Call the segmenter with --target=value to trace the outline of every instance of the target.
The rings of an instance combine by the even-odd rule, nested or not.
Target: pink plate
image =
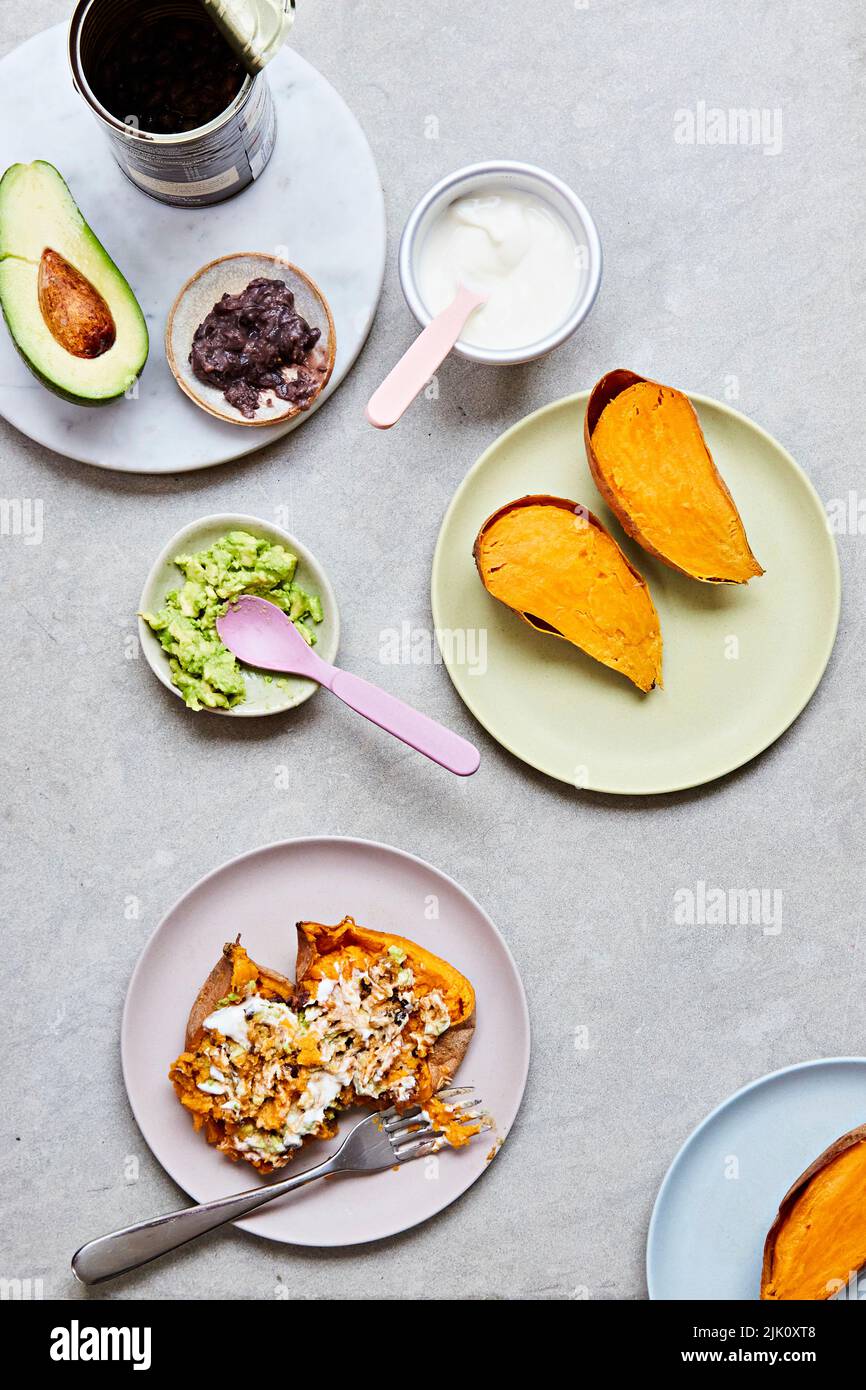
[[[335,923],[348,914],[367,927],[405,935],[451,962],[470,978],[477,992],[477,1027],[458,1078],[476,1087],[504,1139],[518,1111],[526,1082],[530,1043],[526,999],[513,959],[500,933],[476,902],[446,875],[412,855],[378,843],[349,838],[319,837],[280,842],[238,857],[199,881],[165,916],[148,943],[133,974],[124,1009],[121,1042],[123,1072],[130,1103],[147,1144],[171,1177],[197,1202],[230,1194],[260,1181],[249,1166],[232,1163],[207,1145],[177,1101],[166,1075],[171,1062],[182,1049],[188,1008],[226,941],[239,934],[253,958],[292,977],[295,963],[295,922],[300,919]],[[347,1246],[388,1237],[429,1219],[463,1194],[485,1172],[494,1137],[482,1134],[467,1147],[381,1174],[314,1183],[236,1224],[243,1229],[290,1245]],[[337,1146],[337,1140],[309,1147],[295,1162],[310,1167]]]

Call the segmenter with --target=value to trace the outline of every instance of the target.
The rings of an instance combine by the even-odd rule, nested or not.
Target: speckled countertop
[[[44,543],[2,536],[0,629],[7,689],[2,740],[4,956],[14,1047],[7,1036],[2,1135],[5,1276],[42,1279],[45,1296],[81,1298],[67,1261],[81,1240],[171,1207],[180,1195],[147,1152],[127,1106],[119,1068],[118,1026],[131,966],[163,913],[194,880],[235,853],[287,835],[334,831],[386,840],[431,859],[474,894],[506,934],[524,978],[535,1033],[525,1108],[506,1148],[476,1189],[430,1224],[377,1246],[339,1252],[293,1251],[229,1231],[91,1297],[267,1297],[644,1298],[644,1234],[658,1185],[677,1147],[706,1111],[751,1077],[809,1057],[863,1052],[866,1024],[861,927],[864,866],[864,536],[849,522],[838,538],[845,587],[841,633],[824,683],[796,726],[752,766],[700,792],[633,801],[573,792],[525,769],[474,728],[441,667],[407,667],[405,695],[483,743],[483,768],[471,785],[436,775],[396,745],[329,744],[310,714],[228,724],[191,717],[128,652],[142,578],[167,537],[198,514],[232,510],[287,517],[352,601],[341,654],[347,665],[376,680],[379,631],[395,623],[429,624],[429,565],[443,509],[473,459],[509,422],[620,364],[735,403],[789,447],[827,502],[866,510],[860,418],[866,347],[862,34],[854,0],[819,9],[806,0],[732,0],[724,6],[645,0],[398,4],[391,0],[300,1],[293,43],[333,82],[360,118],[379,160],[390,222],[389,267],[380,311],[361,361],[334,397],[301,431],[244,462],[180,477],[121,476],[70,463],[0,426],[2,496],[43,500]],[[414,329],[393,268],[401,222],[425,186],[458,164],[493,155],[536,160],[571,181],[595,213],[606,249],[606,277],[596,309],[578,338],[544,363],[500,374],[453,359],[441,370],[439,401],[422,400],[395,432],[380,436],[363,422],[363,403]],[[781,890],[783,930],[675,926],[674,893],[699,882]],[[767,138],[760,147],[682,143],[675,135],[699,105],[766,110]],[[2,51],[69,14],[69,0],[35,0],[0,17]],[[292,787],[274,790],[274,769],[291,758]]]

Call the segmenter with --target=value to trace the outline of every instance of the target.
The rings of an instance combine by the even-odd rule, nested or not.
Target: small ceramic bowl
[[[139,603],[139,612],[154,612],[161,607],[167,593],[183,583],[183,575],[174,562],[176,556],[206,550],[230,530],[243,530],[284,546],[298,557],[297,580],[303,587],[320,596],[324,611],[323,622],[315,626],[317,638],[315,651],[330,663],[334,661],[339,645],[340,621],[336,598],[327,574],[312,553],[288,532],[255,516],[239,514],[213,514],[197,520],[178,532],[162,550],[146,580]],[[233,717],[253,717],[282,712],[294,708],[308,700],[320,688],[316,682],[292,676],[265,678],[265,674],[243,666],[247,695],[246,700],[233,708],[206,711]],[[152,629],[139,617],[139,634],[141,646],[149,665],[163,685],[182,700],[181,692],[172,684],[169,658]],[[276,684],[278,679],[287,681],[285,686]]]
[[[313,408],[332,374],[336,352],[334,321],[328,303],[317,285],[299,268],[274,255],[254,252],[228,255],[208,263],[193,275],[181,289],[170,311],[166,327],[165,348],[169,366],[182,391],[198,406],[220,420],[244,426],[259,427],[283,423]],[[321,378],[315,395],[309,405],[303,408],[286,402],[266,390],[262,392],[255,418],[249,419],[229,403],[220,389],[202,383],[193,373],[189,358],[195,331],[224,293],[239,294],[254,279],[259,277],[284,280],[294,295],[297,312],[312,326],[322,330],[319,342],[311,355]]]
[[[600,239],[594,220],[582,200],[560,179],[537,166],[513,161],[484,161],[458,170],[442,179],[423,196],[409,217],[402,236],[399,254],[399,272],[403,292],[410,309],[422,327],[427,327],[433,317],[423,300],[418,285],[419,254],[432,223],[445,208],[458,198],[505,188],[517,189],[543,199],[562,217],[578,245],[586,248],[586,265],[576,301],[564,306],[562,323],[545,338],[516,348],[496,349],[481,347],[458,339],[452,351],[469,360],[489,365],[514,365],[534,360],[547,354],[571,336],[589,313],[598,294],[602,275],[602,252]]]

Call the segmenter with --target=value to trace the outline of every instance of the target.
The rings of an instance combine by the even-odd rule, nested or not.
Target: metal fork
[[[98,1284],[140,1267],[230,1221],[234,1221],[308,1183],[328,1175],[380,1171],[434,1152],[441,1133],[426,1119],[421,1104],[399,1110],[393,1108],[367,1116],[353,1127],[338,1150],[324,1162],[284,1180],[173,1212],[121,1229],[82,1245],[72,1257],[72,1270],[77,1279],[85,1285]],[[438,1098],[446,1101],[455,1117],[463,1120],[482,1119],[475,1111],[478,1099],[457,1099],[471,1095],[473,1087],[450,1087],[438,1092]]]

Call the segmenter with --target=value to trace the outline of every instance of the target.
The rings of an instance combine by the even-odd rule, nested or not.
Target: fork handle
[[[150,1262],[210,1231],[239,1218],[308,1183],[336,1170],[335,1155],[319,1165],[265,1188],[260,1187],[168,1213],[159,1217],[132,1225],[86,1243],[72,1257],[72,1269],[77,1279],[85,1285],[93,1285],[118,1276]]]

